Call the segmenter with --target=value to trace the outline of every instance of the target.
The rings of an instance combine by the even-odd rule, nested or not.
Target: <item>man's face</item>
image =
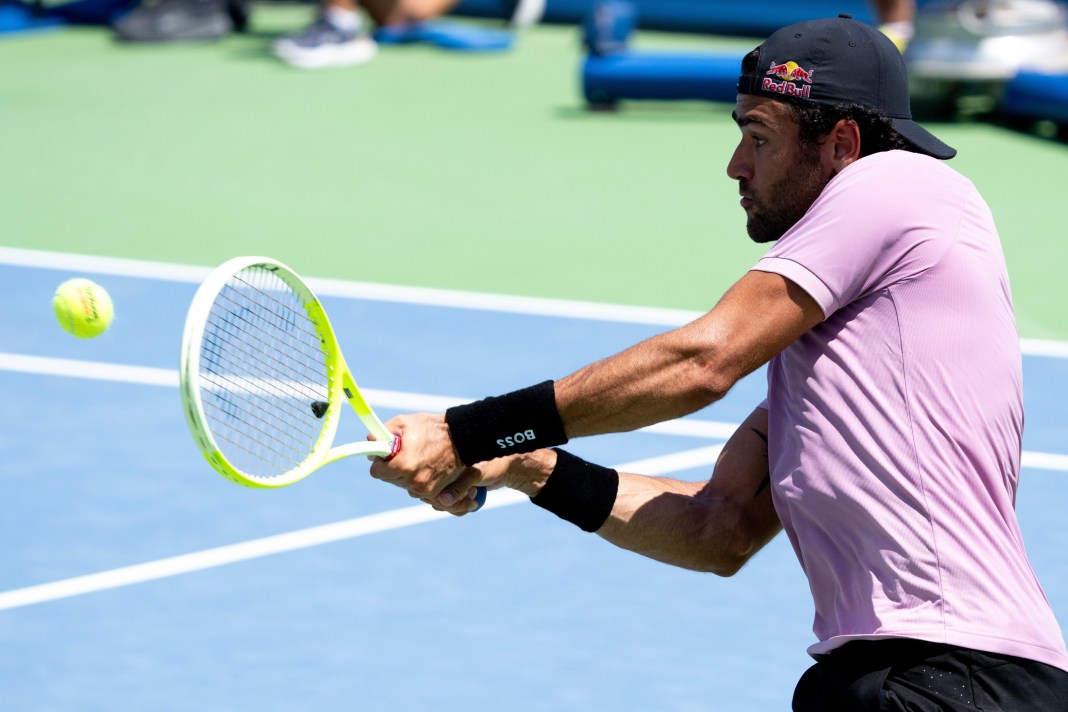
[[[739,182],[740,202],[747,215],[747,232],[755,242],[762,243],[776,241],[802,217],[821,192],[834,172],[825,168],[819,148],[802,146],[799,139],[799,127],[785,104],[769,98],[739,94],[733,115],[742,133],[742,137],[727,167],[728,175]]]

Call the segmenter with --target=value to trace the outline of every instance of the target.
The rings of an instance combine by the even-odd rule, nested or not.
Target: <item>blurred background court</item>
[[[362,386],[407,394],[411,400],[380,402],[383,415],[449,398],[474,398],[556,376],[707,309],[763,251],[746,237],[735,184],[723,172],[738,135],[727,104],[640,102],[611,113],[588,113],[578,88],[583,49],[575,26],[545,24],[526,31],[507,54],[467,56],[423,46],[387,47],[367,66],[310,73],[284,66],[267,52],[271,39],[309,21],[309,5],[255,4],[249,32],[205,45],[130,46],[116,43],[103,27],[76,27],[0,37],[0,269],[12,305],[0,343],[0,651],[0,709],[23,710],[778,710],[785,709],[812,639],[808,588],[783,536],[731,581],[675,570],[615,549],[520,501],[459,520],[435,520],[89,593],[34,599],[39,586],[411,507],[405,494],[369,479],[362,462],[340,463],[286,491],[256,492],[236,487],[209,470],[188,436],[172,381],[185,311],[203,270],[237,254],[267,254],[322,282],[333,321]],[[1063,555],[1068,436],[1062,411],[1068,396],[1068,282],[1064,278],[1068,145],[982,120],[931,126],[960,152],[952,165],[975,182],[994,210],[1009,264],[1025,358],[1028,419],[1019,510],[1031,559],[1062,624],[1068,620],[1068,574]],[[683,479],[706,477],[710,450],[761,396],[760,372],[685,428],[576,442],[575,451],[607,464],[642,462]],[[118,312],[113,328],[97,341],[77,342],[54,323],[49,302],[56,284],[72,275],[88,275],[110,289]],[[638,47],[747,51],[761,39],[641,32]]]

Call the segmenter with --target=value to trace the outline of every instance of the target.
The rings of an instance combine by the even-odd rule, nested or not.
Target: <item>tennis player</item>
[[[956,152],[911,120],[906,70],[894,45],[876,30],[844,16],[782,28],[743,60],[734,115],[742,136],[726,170],[738,183],[750,238],[772,247],[706,315],[560,379],[451,409],[443,415],[419,414],[395,418],[385,426],[404,437],[404,449],[393,461],[373,461],[371,474],[456,515],[472,510],[471,486],[508,487],[530,494],[533,502],[621,547],[678,566],[730,576],[784,528],[810,583],[815,608],[813,665],[797,683],[794,711],[927,710],[1068,710],[1068,654],[1057,622],[1028,561],[1014,509],[1020,466],[1023,417],[1020,352],[1004,256],[990,211],[971,183],[943,162]],[[691,483],[615,472],[554,448],[571,438],[633,429],[692,413],[722,398],[739,379],[768,363],[768,393],[728,441],[708,483]]]

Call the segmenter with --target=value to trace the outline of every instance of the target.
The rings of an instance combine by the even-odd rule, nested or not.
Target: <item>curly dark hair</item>
[[[791,102],[787,100],[786,104],[799,127],[799,138],[804,147],[813,148],[820,145],[838,121],[845,119],[857,124],[861,138],[861,157],[888,150],[902,150],[915,151],[914,147],[892,127],[891,119],[877,109],[853,103],[823,104],[805,101]],[[756,77],[760,51],[759,46],[744,57],[742,63],[742,76]]]
[[[799,138],[803,145],[814,146],[821,144],[834,126],[842,119],[852,121],[858,126],[861,139],[861,157],[884,151],[895,150],[914,150],[911,146],[891,125],[891,121],[883,112],[857,104],[844,104],[826,105],[813,103],[803,104],[791,103],[787,105],[793,117],[799,125]]]

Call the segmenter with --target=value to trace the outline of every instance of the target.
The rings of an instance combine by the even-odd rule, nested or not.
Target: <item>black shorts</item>
[[[914,712],[1068,712],[1068,672],[1035,661],[952,646],[905,639],[851,642],[824,656],[801,677],[794,694],[793,712],[887,712],[908,710]]]

